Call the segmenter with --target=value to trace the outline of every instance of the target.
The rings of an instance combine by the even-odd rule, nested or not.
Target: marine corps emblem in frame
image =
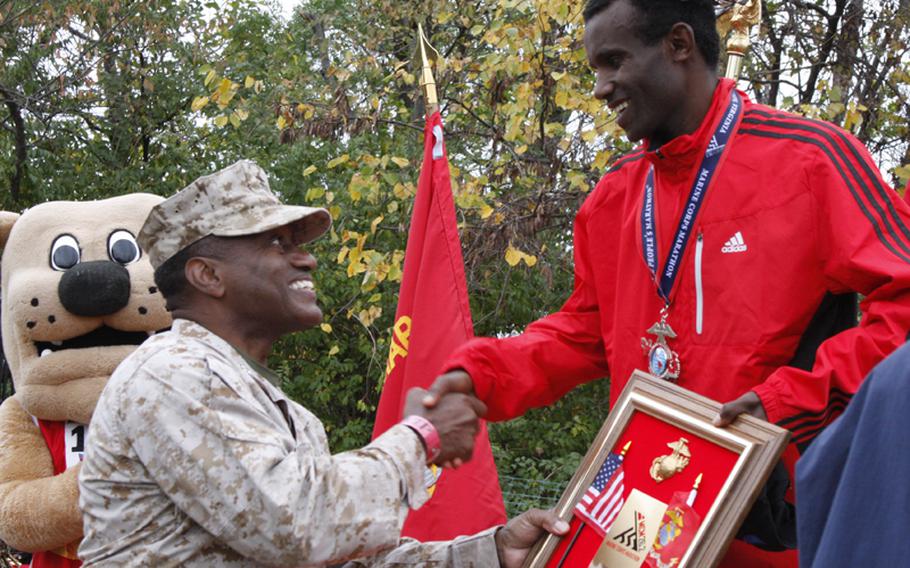
[[[666,444],[674,451],[670,454],[663,455],[654,459],[650,471],[650,475],[654,481],[659,483],[683,471],[688,465],[691,457],[686,438],[682,437],[677,441]]]

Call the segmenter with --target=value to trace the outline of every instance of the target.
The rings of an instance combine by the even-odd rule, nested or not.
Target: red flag
[[[385,382],[379,405],[373,433],[374,438],[401,420],[405,394],[412,387],[427,388],[438,374],[445,358],[458,346],[473,336],[473,327],[468,299],[463,259],[455,219],[455,213],[440,114],[436,112],[426,121],[424,158],[412,215]],[[430,499],[420,510],[410,512],[401,534],[420,540],[447,540],[463,534],[471,534],[506,521],[501,492],[485,424],[482,422],[471,461],[456,470],[436,470],[438,477]]]
[[[663,517],[658,533],[645,561],[645,566],[652,568],[666,568],[678,566],[695,536],[701,521],[700,517],[687,502],[690,496],[690,492],[675,492]]]

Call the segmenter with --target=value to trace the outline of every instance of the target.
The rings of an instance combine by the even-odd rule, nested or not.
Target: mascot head
[[[117,365],[147,337],[170,326],[170,317],[154,282],[152,267],[134,239],[152,207],[163,199],[149,194],[130,194],[99,201],[83,202],[49,202],[33,207],[22,214],[0,213],[0,244],[5,244],[0,266],[2,293],[2,330],[3,346],[20,402],[26,411],[37,418],[88,423],[103,386]]]

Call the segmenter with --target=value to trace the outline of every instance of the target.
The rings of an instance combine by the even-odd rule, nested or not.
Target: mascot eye
[[[64,271],[76,265],[80,260],[81,254],[78,242],[73,236],[66,234],[57,237],[52,244],[50,263],[53,270]]]
[[[108,247],[109,257],[114,261],[122,265],[128,265],[138,260],[141,255],[140,250],[134,236],[129,232],[125,230],[118,230],[111,233],[108,242]]]

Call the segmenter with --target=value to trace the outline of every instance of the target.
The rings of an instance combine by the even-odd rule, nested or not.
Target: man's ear
[[[665,37],[665,42],[669,49],[672,60],[676,62],[683,62],[691,59],[698,54],[698,50],[694,35],[694,31],[690,25],[682,22],[676,22]]]
[[[221,270],[223,266],[218,260],[204,257],[193,257],[186,262],[185,269],[185,278],[190,285],[202,293],[215,298],[220,298],[225,294],[224,279],[224,275]]]

